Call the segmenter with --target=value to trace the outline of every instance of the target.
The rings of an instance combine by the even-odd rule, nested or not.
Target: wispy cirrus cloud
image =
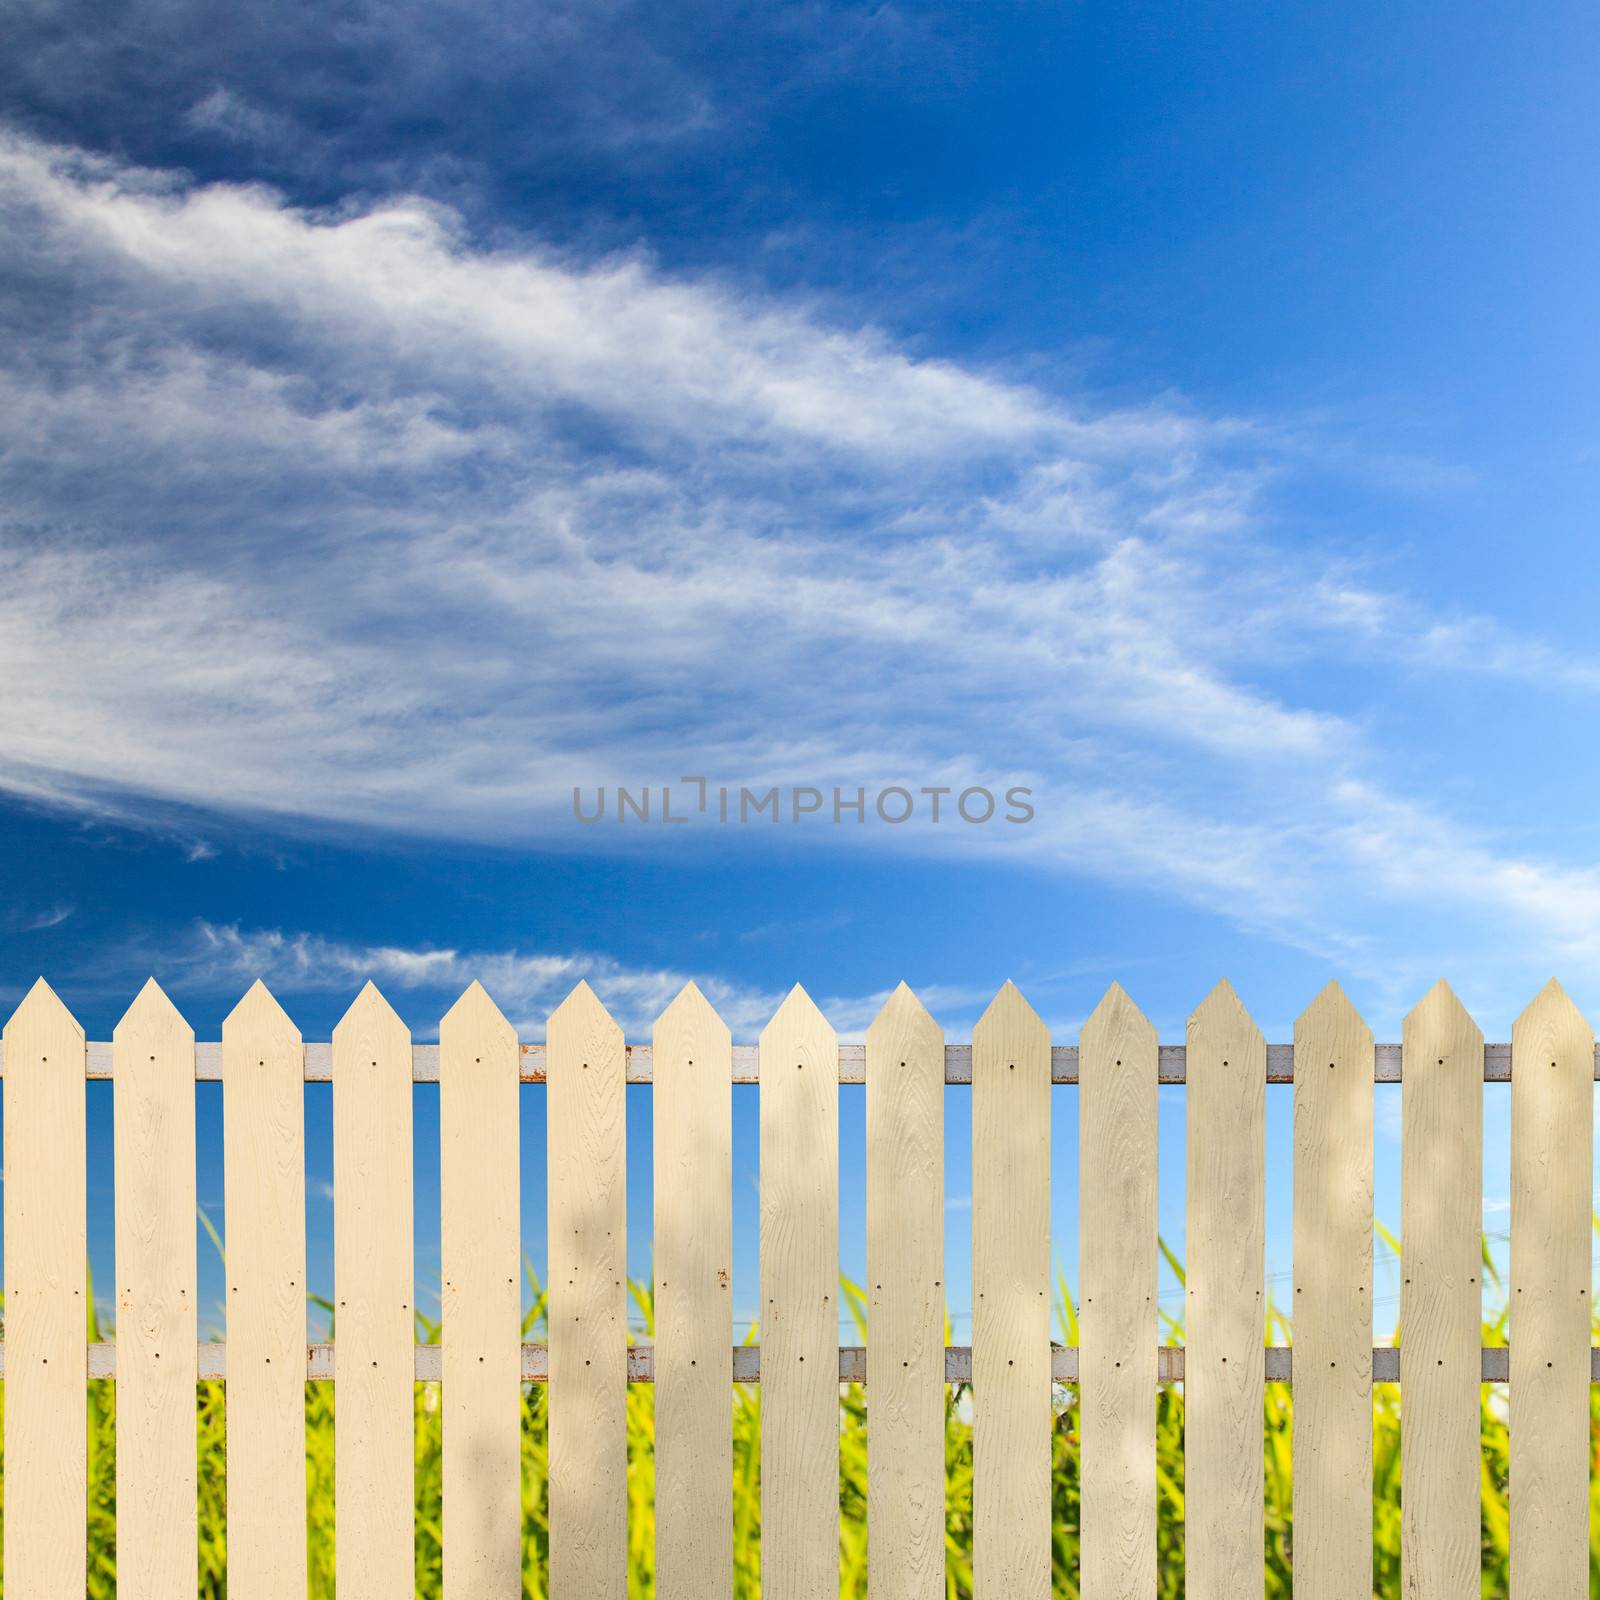
[[[260,187],[212,185],[10,136],[0,146],[0,213],[12,241],[0,288],[14,336],[0,365],[0,783],[16,795],[128,811],[171,802],[233,814],[514,843],[577,845],[566,807],[572,786],[709,772],[735,783],[1029,782],[1039,798],[1034,827],[829,835],[836,847],[975,853],[1149,887],[1354,966],[1386,964],[1371,929],[1399,907],[1454,933],[1463,913],[1526,930],[1538,957],[1600,963],[1600,873],[1521,855],[1389,778],[1365,717],[1305,687],[1304,667],[1374,655],[1417,670],[1543,675],[1543,648],[1382,591],[1342,561],[1271,538],[1271,484],[1290,467],[1272,426],[1158,400],[1114,409],[902,347],[880,332],[719,280],[671,277],[640,255],[580,258],[522,239],[482,239],[440,205],[407,197],[313,212]],[[1600,677],[1579,661],[1562,681],[1586,693]]]
[[[259,979],[282,995],[354,992],[369,979],[392,994],[444,1009],[474,980],[482,983],[525,1040],[542,1038],[549,1015],[580,981],[589,983],[631,1039],[647,1040],[654,1022],[692,976],[670,967],[639,967],[596,953],[401,947],[333,940],[311,933],[200,922],[187,939],[161,952],[160,963],[173,980],[193,989],[230,991]],[[741,1042],[753,1041],[781,1004],[785,994],[693,974],[698,985]],[[836,1030],[845,1038],[859,1038],[889,996],[887,991],[869,994],[815,997]],[[934,985],[921,992],[924,1002],[955,1023],[969,1023],[994,992]]]
[[[0,907],[0,931],[23,933],[43,932],[60,926],[73,916],[77,906],[69,902],[62,901],[43,905],[16,904]]]

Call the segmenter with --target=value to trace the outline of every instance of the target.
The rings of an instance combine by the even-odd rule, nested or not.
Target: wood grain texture
[[[114,1129],[118,1379],[116,1445],[118,1594],[126,1600],[162,1600],[194,1588],[198,1580],[196,1413],[196,1210],[194,1034],[152,978],[114,1029]]]
[[[1156,1481],[1157,1249],[1157,1033],[1120,986],[1113,984],[1083,1027],[1080,1046],[1079,1133],[1080,1282],[1081,1592],[1084,1600],[1148,1600],[1156,1591]]]
[[[4,1267],[5,1323],[4,1450],[5,1472],[4,1575],[8,1593],[38,1600],[82,1600],[86,1590],[87,1430],[86,1426],[87,1296],[85,1035],[47,984],[40,978],[4,1027]]]
[[[440,1157],[443,1413],[443,1588],[445,1600],[518,1600],[522,1592],[522,1531],[520,1456],[520,1369],[519,1052],[515,1032],[481,986],[475,981],[445,1015],[440,1026]]]
[[[1185,1457],[1186,1594],[1189,1600],[1241,1600],[1264,1592],[1263,1412],[1265,1363],[1264,1249],[1264,1115],[1266,1043],[1227,981],[1223,981],[1189,1019],[1187,1034]]]
[[[1510,1583],[1512,1600],[1580,1600],[1588,1594],[1589,1405],[1593,1082],[1593,1033],[1582,1014],[1553,979],[1514,1023],[1512,1038],[1510,1408]]]
[[[1401,1374],[1402,1394],[1402,1591],[1408,1600],[1476,1600],[1480,1593],[1480,1437],[1483,1036],[1447,984],[1440,980],[1408,1015],[1403,1025]]]
[[[974,1028],[972,1052],[973,1232],[974,1594],[977,1600],[1049,1600],[1052,1568],[1051,1449],[1052,1417],[1050,1314],[1050,1043],[1047,1029],[1013,985],[1007,981]]]
[[[414,1306],[412,1088],[409,1031],[370,982],[332,1033],[337,1389],[335,1447],[336,1583],[340,1600],[389,1600],[412,1593],[414,1584],[413,1391],[415,1320]]]
[[[226,1405],[228,1591],[231,1600],[276,1600],[305,1593],[307,1581],[305,1443],[306,1276],[303,1046],[299,1032],[264,985],[257,981],[225,1020],[222,1032],[228,1362]]]
[[[938,1600],[945,1594],[944,1349],[944,1046],[942,1030],[903,982],[876,1016],[866,1036],[866,1198],[869,1335],[867,1344],[869,1591],[874,1600]]]
[[[1293,1338],[1296,1364],[1293,1421],[1294,1590],[1298,1600],[1341,1600],[1370,1591],[1372,1575],[1372,1306],[1374,1037],[1338,985],[1330,982],[1296,1022],[1294,1106],[1294,1285]]]
[[[627,1589],[626,1320],[625,1055],[623,1034],[586,983],[579,983],[549,1020],[547,1101],[550,1267],[549,1328],[550,1358],[550,1559],[552,1600],[624,1600]]]
[[[836,1035],[803,989],[794,987],[760,1037],[760,1255],[762,1294],[761,1583],[763,1600],[836,1600],[839,1582],[838,1205],[838,1076]]]
[[[670,1004],[655,1024],[653,1122],[654,1159],[656,1583],[659,1600],[730,1600],[732,1596],[732,1450],[729,1353],[731,1342],[731,1106],[732,1052],[730,1031],[692,982]]]

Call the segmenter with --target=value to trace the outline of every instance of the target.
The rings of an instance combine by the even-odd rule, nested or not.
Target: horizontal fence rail
[[[864,1084],[867,1080],[866,1045],[841,1042],[838,1046],[838,1081],[842,1084]],[[1485,1043],[1483,1047],[1483,1082],[1512,1082],[1513,1075],[1511,1043]],[[326,1041],[304,1043],[304,1077],[306,1082],[332,1082],[332,1045]],[[1374,1049],[1374,1083],[1402,1083],[1402,1044],[1376,1043]],[[626,1083],[647,1085],[655,1081],[652,1045],[639,1043],[626,1045]],[[1162,1045],[1158,1055],[1158,1083],[1183,1085],[1188,1077],[1185,1045]],[[1293,1043],[1267,1044],[1267,1083],[1292,1084],[1295,1080]],[[435,1044],[411,1045],[412,1081],[429,1084],[440,1080],[440,1047]],[[972,1084],[971,1045],[945,1045],[944,1082],[953,1085]],[[732,1083],[754,1085],[760,1083],[758,1045],[733,1045],[732,1050]],[[194,1044],[196,1081],[222,1081],[221,1043],[207,1040]],[[1079,1047],[1053,1046],[1050,1053],[1052,1084],[1079,1083]],[[546,1083],[546,1045],[537,1042],[519,1045],[521,1083]],[[88,1042],[86,1076],[92,1080],[113,1080],[112,1045],[108,1042]],[[1594,1050],[1593,1078],[1600,1082],[1600,1046]],[[0,1077],[4,1071],[4,1051],[0,1048]]]
[[[729,1370],[734,1384],[761,1383],[761,1349],[759,1345],[731,1346]],[[227,1381],[227,1344],[210,1340],[197,1345],[197,1376],[201,1381]],[[549,1381],[549,1349],[545,1343],[521,1344],[520,1383],[541,1385]],[[336,1378],[336,1344],[320,1343],[306,1346],[306,1380],[332,1383]],[[867,1349],[863,1346],[842,1346],[837,1350],[839,1384],[868,1384]],[[415,1345],[414,1382],[435,1384],[443,1379],[443,1347],[435,1344]],[[87,1376],[92,1381],[116,1381],[116,1343],[100,1342],[88,1345]],[[1485,1345],[1480,1351],[1481,1383],[1507,1383],[1510,1376],[1510,1347]],[[635,1345],[626,1351],[626,1382],[648,1384],[655,1382],[655,1350],[649,1345]],[[1051,1381],[1072,1386],[1080,1381],[1080,1351],[1075,1347],[1052,1345]],[[1183,1383],[1186,1354],[1183,1346],[1162,1346],[1157,1349],[1156,1384]],[[1273,1383],[1293,1384],[1293,1346],[1266,1346],[1265,1380]],[[972,1382],[971,1346],[944,1347],[944,1383],[959,1384]],[[1399,1347],[1375,1346],[1371,1353],[1373,1382],[1400,1384]],[[1600,1347],[1592,1348],[1589,1381],[1600,1385]],[[5,1376],[4,1345],[0,1341],[0,1380]]]

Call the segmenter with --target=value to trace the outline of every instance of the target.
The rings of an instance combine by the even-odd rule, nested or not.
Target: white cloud
[[[261,148],[281,149],[290,143],[296,131],[291,119],[256,105],[234,90],[218,84],[191,106],[184,120],[191,129],[217,133],[229,140]]]
[[[76,906],[69,902],[59,901],[44,905],[15,902],[8,904],[0,902],[0,934],[18,933],[23,934],[42,932],[61,926],[75,914]]]
[[[1545,687],[1560,686],[1590,695],[1600,689],[1600,663],[1537,639],[1513,635],[1494,619],[1479,615],[1429,616],[1400,596],[1374,591],[1344,576],[1332,576],[1316,585],[1316,602],[1325,627],[1366,641],[1369,646],[1427,668],[1527,683]]]
[[[34,799],[125,809],[161,804],[507,842],[586,846],[566,818],[573,784],[662,782],[694,770],[734,783],[1031,783],[1039,818],[1029,829],[845,830],[835,846],[982,853],[1151,887],[1404,987],[1434,960],[1426,937],[1403,965],[1375,930],[1401,913],[1458,946],[1463,915],[1494,936],[1516,926],[1527,961],[1600,963],[1600,873],[1521,856],[1387,779],[1366,718],[1305,685],[1304,667],[1385,653],[1396,663],[1542,679],[1552,668],[1541,646],[1380,593],[1345,564],[1271,542],[1264,498],[1277,471],[1273,429],[1160,401],[1110,411],[898,346],[882,334],[718,281],[674,280],[640,257],[577,259],[523,241],[475,239],[452,213],[417,199],[307,213],[263,188],[212,186],[10,137],[0,144],[0,217],[11,243],[0,287],[12,334],[0,364],[0,785]],[[530,998],[566,973],[556,961],[505,970]],[[647,1008],[677,975],[617,980]],[[1600,673],[1579,661],[1562,681],[1592,689]]]
[[[169,324],[246,317],[285,321],[273,331],[320,334],[321,354],[354,357],[383,386],[416,381],[547,414],[567,403],[607,416],[637,438],[687,442],[698,450],[733,441],[920,458],[1053,438],[1095,448],[1185,441],[1195,431],[1175,418],[1114,417],[1090,423],[1071,417],[1032,392],[939,361],[910,359],[873,332],[822,327],[801,310],[753,303],[726,289],[671,282],[626,257],[583,266],[528,249],[496,251],[470,247],[451,213],[418,198],[400,198],[352,215],[319,217],[292,210],[267,191],[240,187],[177,188],[169,176],[129,169],[12,139],[0,164],[0,195],[12,216],[31,217],[47,236],[56,267],[106,272],[134,302],[162,301]]]
[[[25,917],[21,924],[22,931],[41,931],[60,926],[72,916],[76,908],[70,903],[58,902],[45,909]]]
[[[310,992],[354,995],[368,979],[392,995],[420,996],[443,1009],[473,981],[481,982],[525,1040],[542,1038],[549,1015],[581,980],[588,982],[631,1039],[647,1039],[654,1021],[692,977],[741,1043],[753,1041],[781,1004],[784,992],[760,990],[665,967],[637,967],[594,953],[397,947],[329,940],[314,934],[201,922],[185,945],[162,952],[158,960],[164,974],[188,987],[230,992],[259,978],[283,996]],[[842,1038],[858,1040],[890,994],[886,991],[867,995],[814,997]],[[1000,985],[987,992],[934,985],[920,991],[923,1002],[953,1023],[969,1023]]]

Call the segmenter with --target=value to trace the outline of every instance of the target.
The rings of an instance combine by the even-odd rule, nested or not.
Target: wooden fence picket
[[[1403,1035],[1401,1340],[1402,1592],[1411,1600],[1475,1600],[1480,1592],[1481,1487],[1480,1472],[1483,1035],[1442,979],[1405,1018]]]
[[[391,1600],[414,1591],[413,1387],[415,1366],[412,1093],[410,1032],[370,981],[333,1031],[332,1040],[336,1347],[335,1504],[336,1584],[340,1600]]]
[[[1372,1306],[1374,1042],[1372,1034],[1336,983],[1329,983],[1295,1025],[1293,1219],[1295,1384],[1293,1422],[1293,1563],[1296,1600],[1340,1600],[1370,1589],[1372,1570]]]
[[[867,1349],[869,1589],[872,1600],[937,1600],[945,1594],[944,1121],[944,1043],[942,1030],[903,982],[880,1010],[866,1036],[866,1215],[869,1312]]]
[[[228,1592],[231,1600],[273,1600],[305,1593],[307,1581],[305,1434],[306,1263],[304,1145],[304,1053],[300,1034],[264,985],[257,981],[225,1020],[222,1034],[228,1367],[226,1405]]]
[[[623,1034],[586,983],[581,982],[549,1019],[547,1054],[547,1121],[549,1158],[550,1556],[552,1600],[624,1600],[627,1592],[626,1395],[627,1320],[626,1252],[625,1051]]]
[[[761,1567],[763,1600],[836,1600],[839,1580],[838,1211],[838,1062],[836,1034],[802,988],[796,984],[760,1036],[760,1223],[762,1382],[761,1409]]]
[[[519,1077],[520,1053],[515,1031],[476,981],[445,1014],[440,1027],[440,1155],[442,1363],[442,1556],[444,1600],[519,1600],[522,1591],[520,1341]]]
[[[1400,1291],[1400,1421],[1403,1488],[1400,1504],[1400,1587],[1409,1600],[1474,1600],[1480,1590],[1480,1522],[1482,1514],[1478,1444],[1482,1338],[1483,1034],[1442,978],[1406,1016],[1400,1145],[1400,1241],[1403,1269]]]
[[[1594,1032],[1558,983],[1552,980],[1514,1023],[1512,1039],[1510,1401],[1510,1600],[1582,1600],[1589,1594],[1589,1417],[1594,1058]]]
[[[113,1032],[117,1368],[118,1394],[116,1441],[118,1594],[125,1600],[167,1600],[198,1582],[196,1414],[197,1351],[196,1168],[193,1032],[152,978]]]
[[[4,1275],[5,1305],[4,1460],[5,1464],[4,1579],[11,1594],[37,1600],[81,1600],[86,1591],[87,1430],[84,1406],[87,1353],[86,1046],[84,1032],[43,979],[38,980],[4,1027]]]
[[[653,1030],[654,1093],[655,1523],[656,1591],[661,1600],[732,1600],[732,1422],[728,1398],[732,1310],[731,1167],[732,1051],[730,1031],[692,982],[665,1009]]]
[[[1156,1592],[1157,1481],[1156,1476],[1157,1252],[1157,1033],[1120,986],[1114,983],[1083,1027],[1079,1053],[1080,1357],[1081,1592],[1084,1600],[1144,1600]]]
[[[1187,1600],[1245,1600],[1264,1591],[1264,1499],[1263,1414],[1265,1367],[1264,1216],[1266,1043],[1227,981],[1219,983],[1189,1020],[1187,1038],[1187,1197],[1185,1387],[1185,1543]]]
[[[974,1600],[1049,1600],[1052,1580],[1050,1258],[1050,1041],[1047,1029],[1013,985],[1007,981],[974,1027],[972,1047],[973,1412]]]

